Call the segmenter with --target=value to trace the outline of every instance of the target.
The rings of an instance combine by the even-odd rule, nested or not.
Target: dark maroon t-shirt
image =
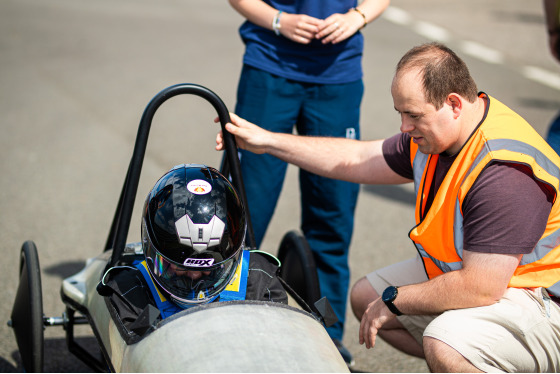
[[[525,254],[531,252],[544,232],[551,209],[555,193],[551,187],[536,180],[528,166],[509,163],[495,162],[485,167],[467,194],[462,204],[464,235],[464,249],[475,252],[513,254]],[[385,140],[383,147],[384,158],[393,171],[406,178],[413,179],[412,167],[410,161],[410,135],[402,133]],[[440,154],[431,191],[437,191],[455,158],[456,157]],[[428,197],[426,208],[430,208],[434,195]]]

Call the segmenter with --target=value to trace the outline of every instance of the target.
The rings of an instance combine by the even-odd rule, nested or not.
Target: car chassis
[[[298,230],[290,231],[283,237],[278,250],[278,257],[282,264],[279,277],[289,296],[290,304],[254,301],[232,301],[208,304],[184,310],[149,327],[132,331],[126,328],[109,302],[97,292],[97,287],[107,269],[116,265],[127,264],[143,256],[140,243],[126,243],[149,133],[154,114],[165,101],[178,95],[191,94],[205,98],[216,110],[224,137],[226,155],[220,169],[223,174],[230,177],[246,208],[246,197],[234,138],[224,127],[231,120],[226,106],[216,94],[203,86],[187,83],[170,86],[159,92],[147,105],[141,119],[133,152],[104,250],[99,256],[88,259],[83,270],[61,281],[61,298],[66,308],[61,317],[46,317],[43,313],[41,279],[38,252],[34,242],[28,241],[22,244],[19,271],[19,283],[9,324],[14,331],[24,370],[30,372],[42,372],[44,362],[44,328],[52,326],[62,326],[65,331],[68,350],[94,370],[101,372],[190,372],[194,371],[217,372],[346,372],[348,368],[324,328],[338,320],[327,300],[321,296],[314,260],[303,235]],[[74,327],[81,324],[90,324],[102,354],[101,358],[81,346],[74,337]],[[254,248],[254,234],[248,213],[246,248]],[[213,359],[206,359],[209,344],[221,353]],[[154,316],[143,313],[138,319],[152,321]],[[218,335],[219,339],[209,339]]]

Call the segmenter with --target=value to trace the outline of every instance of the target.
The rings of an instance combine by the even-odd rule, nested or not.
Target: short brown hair
[[[414,68],[420,68],[420,71],[423,75],[423,84],[426,100],[438,109],[440,109],[450,93],[456,93],[464,97],[471,103],[476,100],[478,93],[476,84],[471,76],[467,66],[464,61],[460,58],[450,49],[444,45],[439,43],[427,43],[413,48],[406,53],[401,59],[397,65],[395,76],[404,71]]]

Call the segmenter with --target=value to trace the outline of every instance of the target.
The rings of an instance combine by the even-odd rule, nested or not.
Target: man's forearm
[[[424,315],[439,314],[447,310],[468,308],[491,305],[501,298],[507,288],[509,281],[519,262],[521,255],[514,255],[479,253],[464,251],[464,264],[462,269],[445,273],[426,282],[422,283],[399,287],[399,292],[395,304],[403,314]]]
[[[385,161],[382,148],[384,140],[365,141],[342,138],[320,137],[313,137],[271,132],[247,121],[230,112],[231,123],[226,124],[226,130],[236,137],[238,147],[258,154],[267,153],[308,171],[325,177],[357,183],[372,184],[395,184],[411,182],[411,180],[402,177],[393,171]],[[222,132],[217,135],[217,150],[223,150],[224,146]]]
[[[376,184],[395,183],[404,183],[410,181],[399,176],[391,170],[385,161],[382,152],[382,146],[383,140],[371,141],[361,141],[343,138],[295,136],[297,135],[273,133],[265,152],[313,173],[330,178],[343,180],[358,183]]]

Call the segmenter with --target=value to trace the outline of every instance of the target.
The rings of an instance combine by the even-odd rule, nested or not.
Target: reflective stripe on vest
[[[519,139],[478,137],[474,135],[468,142],[469,150],[461,151],[456,160],[459,164],[457,171],[465,174],[456,174],[459,179],[448,185],[449,189],[458,191],[451,208],[443,209],[452,201],[442,201],[443,195],[438,191],[434,201],[441,205],[436,214],[445,214],[453,216],[452,238],[439,238],[438,242],[447,243],[446,247],[453,247],[454,255],[445,255],[435,247],[433,254],[424,247],[428,243],[421,239],[423,233],[429,231],[428,224],[422,225],[426,214],[422,212],[422,194],[428,195],[423,189],[429,190],[431,186],[426,184],[433,176],[426,176],[431,155],[422,154],[411,140],[411,156],[413,169],[415,192],[417,196],[416,217],[417,224],[409,234],[423,259],[429,279],[444,272],[461,269],[463,252],[463,219],[461,207],[464,198],[477,177],[487,164],[494,160],[524,164],[532,168],[535,178],[553,187],[558,195],[560,175],[559,158],[551,149],[547,149],[530,133],[527,137],[529,142],[535,141],[544,152],[536,147],[521,140],[524,131],[533,131],[521,126],[515,127],[519,134],[511,137]],[[514,287],[529,287],[544,286],[554,295],[560,296],[560,249],[560,209],[558,199],[556,199],[547,224],[547,229],[532,252],[523,256],[509,286]],[[495,127],[488,132],[497,136],[503,136]],[[493,98],[491,102],[499,107],[498,112],[503,105]],[[442,225],[441,237],[448,237]],[[437,256],[449,258],[445,261],[439,260]],[[545,273],[547,278],[544,282],[540,280]],[[432,213],[428,220],[435,220]],[[468,157],[474,161],[464,161]],[[463,165],[468,169],[460,169]],[[440,218],[439,223],[443,222]]]

